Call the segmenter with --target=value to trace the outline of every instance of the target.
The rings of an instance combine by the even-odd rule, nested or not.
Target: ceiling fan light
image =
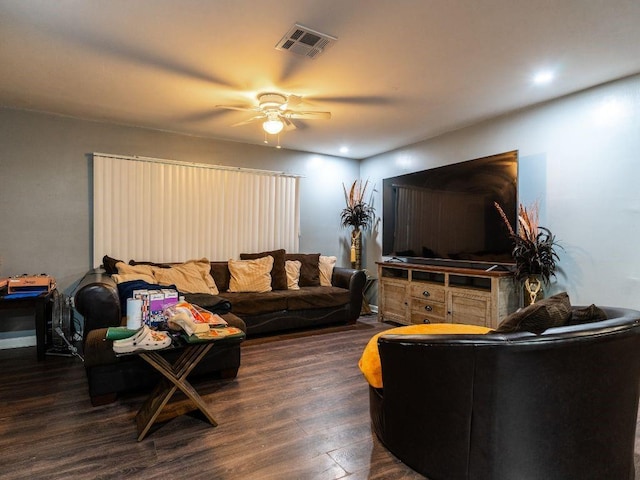
[[[277,118],[270,118],[263,123],[263,127],[264,131],[270,134],[274,135],[279,133],[283,130],[284,124],[280,119],[276,117]]]

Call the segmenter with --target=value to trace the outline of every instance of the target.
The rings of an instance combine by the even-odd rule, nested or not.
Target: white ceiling
[[[299,128],[281,135],[280,142],[286,148],[361,159],[447,132],[501,114],[640,72],[640,2],[636,0],[102,0],[0,0],[0,105],[248,143],[262,144],[264,137],[259,123],[236,127],[229,126],[250,117],[252,113],[217,109],[215,105],[250,105],[258,92],[276,91],[301,95],[309,102],[303,109],[332,111],[332,119],[297,122]],[[295,22],[338,38],[337,42],[314,60],[275,50],[275,45]],[[533,86],[531,76],[540,68],[554,69],[557,81],[545,87]],[[351,148],[346,155],[338,151],[344,144]]]

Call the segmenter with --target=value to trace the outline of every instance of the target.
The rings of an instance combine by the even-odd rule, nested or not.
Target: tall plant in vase
[[[523,284],[527,296],[525,302],[531,304],[538,298],[542,296],[542,288],[549,285],[551,277],[555,277],[557,266],[556,262],[559,258],[555,250],[558,245],[554,235],[546,228],[539,225],[538,220],[538,203],[534,204],[528,208],[520,204],[518,212],[518,232],[514,230],[500,205],[494,203],[506,226],[513,244],[512,253],[515,263],[514,280]]]
[[[361,261],[362,245],[361,236],[362,230],[366,230],[370,229],[374,219],[375,214],[375,210],[373,206],[365,201],[365,197],[369,182],[367,181],[363,183],[361,180],[355,180],[352,184],[348,192],[346,187],[343,182],[346,207],[341,211],[341,227],[346,228],[351,227],[351,240],[350,257],[352,268],[361,269]]]

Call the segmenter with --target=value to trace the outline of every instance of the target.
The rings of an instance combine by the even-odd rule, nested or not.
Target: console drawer
[[[426,283],[411,283],[411,296],[417,299],[421,299],[428,300],[432,302],[436,302],[445,303],[445,292],[444,288],[430,284]]]
[[[424,320],[427,319],[433,323],[442,323],[446,321],[446,309],[444,303],[439,303],[427,300],[415,299],[415,298],[411,300],[411,323],[419,323],[417,324],[425,323]]]

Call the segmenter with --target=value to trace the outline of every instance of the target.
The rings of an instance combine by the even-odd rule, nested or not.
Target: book
[[[234,338],[245,339],[245,333],[240,329],[236,327],[226,327],[216,328],[211,328],[205,332],[199,332],[189,335],[182,333],[182,338],[188,343],[196,343],[216,341],[221,340]]]

